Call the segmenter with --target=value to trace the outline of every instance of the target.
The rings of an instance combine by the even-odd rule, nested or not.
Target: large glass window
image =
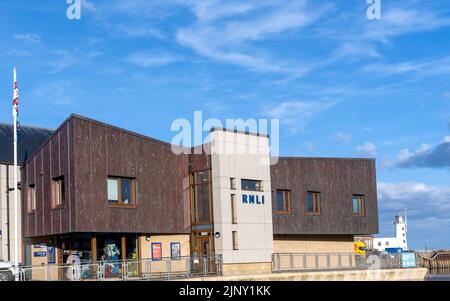
[[[290,213],[291,211],[291,191],[289,190],[276,190],[275,193],[275,212],[278,213]]]
[[[353,195],[353,214],[356,215],[363,216],[365,213],[365,196],[363,195]]]
[[[210,223],[212,219],[211,216],[211,180],[210,171],[209,170],[196,172],[192,175],[192,197],[192,204],[191,208],[192,218],[193,224],[205,224]]]
[[[123,205],[131,205],[135,204],[135,198],[136,194],[135,187],[135,180],[131,178],[108,177],[107,182],[107,192],[108,202],[112,204]]]
[[[309,214],[318,215],[321,213],[321,196],[320,192],[308,192],[308,212]]]
[[[241,188],[242,190],[253,191],[262,191],[262,182],[258,180],[241,179]]]
[[[52,208],[56,208],[60,206],[64,203],[65,196],[65,192],[64,177],[60,177],[52,179],[51,189],[52,187]]]

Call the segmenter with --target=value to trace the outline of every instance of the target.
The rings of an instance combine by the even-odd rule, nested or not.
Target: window
[[[208,224],[212,222],[212,213],[211,178],[211,174],[209,169],[204,171],[198,171],[192,174],[191,175],[191,220],[194,225],[199,224]]]
[[[107,192],[108,202],[111,204],[122,205],[126,206],[135,204],[135,180],[131,178],[108,177],[107,182]]]
[[[63,177],[60,177],[52,179],[52,208],[56,208],[60,206],[64,203],[65,195],[65,190],[64,179]]]
[[[308,213],[312,215],[320,215],[321,211],[321,206],[320,204],[321,200],[321,196],[320,192],[308,192]]]
[[[353,195],[353,213],[354,215],[363,216],[365,215],[365,196],[363,195]]]
[[[238,250],[238,242],[237,231],[232,231],[232,238],[233,246],[233,250]]]
[[[28,186],[27,193],[28,209],[28,213],[32,213],[35,211],[36,207],[36,202],[35,185],[33,184]]]
[[[230,189],[234,189],[232,190],[236,189],[236,179],[234,178],[230,178]]]
[[[289,190],[276,190],[275,193],[275,212],[278,213],[290,213],[291,211],[291,191]]]
[[[236,196],[235,194],[231,194],[231,208],[232,218],[232,222],[233,224],[237,224],[237,220],[236,205],[237,207],[236,200]]]
[[[241,182],[241,188],[242,190],[253,191],[262,191],[262,182],[258,180],[254,180],[242,179]]]

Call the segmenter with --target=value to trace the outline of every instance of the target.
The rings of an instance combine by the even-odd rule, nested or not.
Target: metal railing
[[[367,253],[366,255],[357,255],[353,253],[276,253],[272,255],[272,271],[275,272],[300,271],[310,271],[353,270],[387,269],[396,269],[402,267],[401,258],[401,254],[397,253],[393,254],[371,253]]]
[[[118,261],[107,261],[95,263],[86,262],[88,263],[55,265],[25,266],[20,268],[19,276],[19,280],[24,281],[97,281],[112,280],[121,281],[144,280],[169,280],[179,278],[186,278],[202,276],[218,276],[222,275],[222,258],[220,254],[215,256],[199,258],[181,257],[177,259],[165,258],[158,260],[147,259]]]

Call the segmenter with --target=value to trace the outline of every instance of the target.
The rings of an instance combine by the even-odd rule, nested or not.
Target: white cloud
[[[433,147],[430,145],[422,143],[419,148],[413,151],[407,148],[400,150],[395,159],[391,160],[387,160],[385,163],[385,167],[394,167],[413,168],[418,167],[441,168],[446,168],[450,167],[450,136],[445,136],[442,141]]]
[[[408,213],[408,241],[413,243],[413,248],[421,247],[427,239],[437,248],[449,243],[448,242],[448,228],[450,225],[450,187],[434,186],[419,182],[412,182],[390,183],[380,182],[377,184],[378,190],[378,195],[381,232],[393,232],[392,223],[394,215],[399,213],[406,209]],[[442,238],[446,241],[439,240]]]
[[[376,145],[370,142],[367,142],[362,145],[358,146],[357,145],[356,151],[357,155],[362,156],[372,157],[376,157],[377,152],[377,148]]]
[[[348,135],[341,132],[336,132],[336,133],[332,135],[332,140],[339,143],[347,143],[351,141],[351,137]]]
[[[169,64],[183,60],[182,59],[182,57],[166,53],[155,54],[145,53],[134,53],[136,54],[132,54],[128,57],[128,61],[138,66],[145,68],[156,66],[160,66]]]
[[[25,41],[31,43],[37,44],[41,44],[42,43],[41,38],[39,35],[30,33],[25,33],[21,34],[15,34],[13,39]]]

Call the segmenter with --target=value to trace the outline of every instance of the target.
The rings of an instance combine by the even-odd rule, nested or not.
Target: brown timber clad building
[[[95,262],[100,260],[173,257],[175,252],[177,256],[203,256],[215,253],[215,236],[214,215],[213,185],[211,156],[206,154],[175,154],[170,144],[77,115],[71,115],[22,167],[23,238],[30,247],[30,253],[25,255],[28,263],[66,263],[76,251],[81,261]],[[270,188],[272,192],[273,252],[353,252],[353,236],[378,233],[378,224],[375,161],[370,159],[306,158],[280,158],[278,163],[270,167]],[[47,257],[36,257],[43,246],[47,246]],[[246,186],[257,183],[259,179],[245,179]],[[237,175],[235,180],[242,181]]]

